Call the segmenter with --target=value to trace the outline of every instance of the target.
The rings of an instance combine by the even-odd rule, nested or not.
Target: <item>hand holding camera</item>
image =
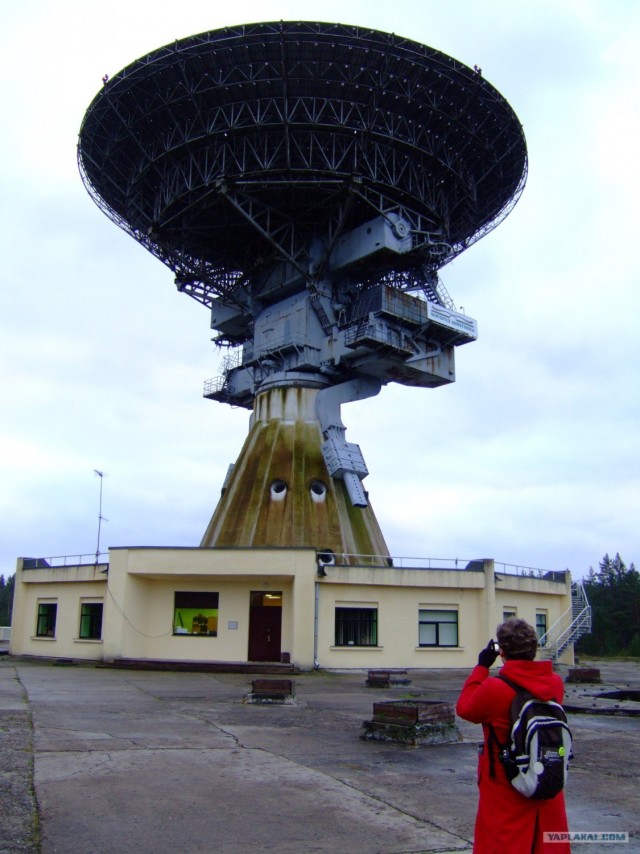
[[[498,655],[498,645],[492,638],[483,650],[479,653],[478,660],[478,664],[487,668],[488,669],[493,665]]]

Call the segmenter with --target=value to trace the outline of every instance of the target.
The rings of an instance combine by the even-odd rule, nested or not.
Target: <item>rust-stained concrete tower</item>
[[[384,563],[390,556],[362,483],[367,471],[359,446],[346,441],[341,405],[371,396],[391,381],[429,389],[455,381],[454,348],[477,338],[476,322],[456,310],[438,278],[438,270],[506,216],[525,185],[527,158],[523,131],[508,103],[478,72],[422,44],[365,28],[306,22],[276,22],[227,28],[182,39],[139,59],[107,81],[87,111],[80,133],[79,163],[86,186],[102,210],[174,271],[178,288],[210,309],[216,344],[229,349],[221,377],[205,386],[205,397],[253,410],[249,434],[202,541],[203,546],[306,546],[318,548],[322,561],[331,562],[334,555],[377,555]]]

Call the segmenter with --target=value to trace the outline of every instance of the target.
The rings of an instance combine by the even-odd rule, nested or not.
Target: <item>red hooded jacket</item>
[[[496,745],[489,743],[489,724],[493,728],[500,743],[507,742],[510,728],[510,709],[514,694],[513,689],[501,679],[490,676],[488,668],[477,665],[463,686],[456,708],[457,714],[463,719],[483,725],[484,741],[478,765],[479,802],[474,837],[474,854],[568,854],[571,846],[567,843],[543,843],[543,832],[568,832],[563,791],[551,800],[537,800],[524,797],[511,785],[499,760]],[[540,699],[562,702],[564,690],[562,679],[554,673],[551,661],[507,660],[499,672]],[[490,772],[489,749],[493,752],[494,777]]]

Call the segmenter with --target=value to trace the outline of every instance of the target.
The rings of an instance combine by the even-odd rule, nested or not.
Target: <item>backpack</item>
[[[503,675],[497,675],[517,692],[511,704],[511,721],[510,740],[504,744],[500,744],[492,727],[489,727],[490,737],[497,744],[499,757],[509,780],[516,790],[526,797],[536,799],[549,799],[555,797],[563,788],[566,782],[569,761],[572,757],[572,737],[562,705],[554,701],[545,701],[535,698],[532,694]]]

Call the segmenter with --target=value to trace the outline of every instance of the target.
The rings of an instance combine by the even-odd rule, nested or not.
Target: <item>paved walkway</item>
[[[412,852],[470,852],[476,803],[475,767],[480,728],[460,721],[461,743],[417,749],[360,740],[361,722],[371,718],[373,701],[419,695],[423,699],[455,700],[466,673],[459,671],[412,671],[412,685],[383,690],[366,688],[364,672],[301,674],[295,677],[297,706],[255,706],[241,702],[252,681],[248,675],[120,671],[88,666],[67,666],[1,657],[0,666],[0,851],[39,854],[111,854],[115,851],[145,854],[244,854],[249,851],[405,854]],[[632,718],[574,715],[571,720],[577,750],[568,795],[570,825],[573,830],[629,831],[636,841],[622,847],[623,852],[640,851],[640,820],[637,796],[640,772],[640,720]],[[640,665],[631,665],[615,673],[616,685],[640,688]],[[615,851],[615,846],[589,845],[589,854]]]

